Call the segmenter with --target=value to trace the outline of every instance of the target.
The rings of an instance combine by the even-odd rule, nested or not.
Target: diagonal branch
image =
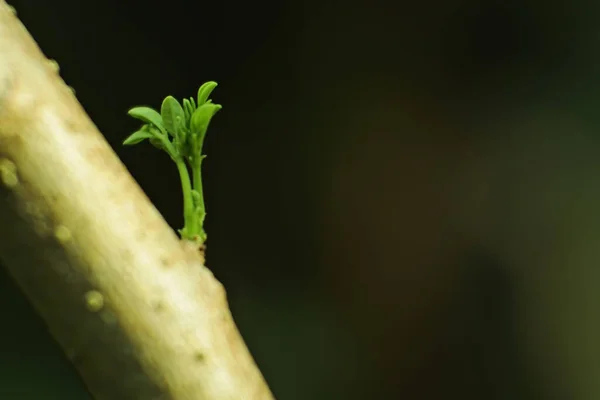
[[[0,0],[0,238],[0,258],[47,324],[51,333],[59,342],[97,400],[143,399],[210,400],[241,399],[260,400],[273,398],[232,320],[223,287],[205,267],[201,254],[179,240],[135,182],[31,37],[4,1]]]

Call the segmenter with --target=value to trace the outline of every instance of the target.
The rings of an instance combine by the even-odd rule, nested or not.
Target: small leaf
[[[192,97],[188,98],[190,99],[184,99],[184,104],[188,104],[190,112],[193,113],[196,109],[197,108],[195,99]]]
[[[200,207],[196,207],[194,211],[196,217],[198,221],[198,224],[201,228],[204,224],[204,223],[206,216],[206,212]]]
[[[197,101],[198,101],[197,106],[200,107],[206,103],[208,99],[208,98],[217,85],[217,83],[213,81],[210,81],[205,83],[199,88],[198,92]]]
[[[193,134],[198,136],[202,139],[205,134],[207,129],[210,121],[217,111],[219,111],[222,107],[221,105],[210,103],[205,103],[196,110],[192,116],[190,125],[192,133]]]
[[[191,195],[192,193],[192,198],[194,206],[194,213],[199,222],[199,226],[202,227],[206,214],[204,207],[204,204],[203,199],[200,193],[196,190],[192,190]]]
[[[173,140],[173,144],[178,153],[185,157],[186,156],[188,152],[187,145],[187,131],[188,130],[184,129],[179,132],[179,133]]]
[[[138,119],[155,126],[160,130],[162,134],[166,134],[166,129],[165,129],[161,115],[155,110],[149,107],[135,107],[129,110],[128,113],[131,117]]]
[[[185,118],[186,127],[190,128],[189,127],[189,123],[194,110],[192,109],[192,105],[188,99],[183,99],[183,106]]]
[[[188,237],[187,228],[185,227],[181,229],[178,229],[178,232],[182,238],[187,239]]]
[[[153,138],[153,134],[143,128],[133,133],[123,141],[123,145],[134,145],[139,143],[146,139],[148,139]]]
[[[151,137],[150,139],[149,137],[149,142],[155,147],[161,150],[166,150],[166,149],[164,145],[160,139],[156,137]]]
[[[196,190],[192,190],[191,192],[193,203],[195,207],[200,207],[203,203],[203,199],[200,193]]]
[[[161,114],[163,123],[168,133],[173,136],[177,136],[184,126],[185,122],[185,114],[184,110],[178,101],[172,96],[167,96],[164,100],[161,107]]]
[[[191,117],[196,110],[197,108],[196,102],[194,98],[190,96],[189,101],[189,113],[190,115],[188,120],[186,120],[186,122],[188,129],[189,129],[191,121]]]

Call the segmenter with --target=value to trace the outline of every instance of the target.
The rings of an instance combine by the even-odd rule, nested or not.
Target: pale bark
[[[182,243],[153,206],[86,114],[72,93],[5,2],[0,0],[0,259],[47,324],[51,332],[80,373],[96,400],[144,399],[211,400],[273,398],[233,322],[222,286],[205,266],[200,252]]]

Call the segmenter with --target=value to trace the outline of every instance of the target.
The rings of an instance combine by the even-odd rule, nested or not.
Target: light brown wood
[[[205,266],[201,253],[179,240],[133,179],[57,73],[56,65],[47,59],[4,0],[0,2],[0,258],[47,324],[50,330],[79,371],[96,400],[144,399],[209,400],[260,400],[273,398],[233,322],[222,286]]]

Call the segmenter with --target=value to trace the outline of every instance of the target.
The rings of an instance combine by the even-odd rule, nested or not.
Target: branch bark
[[[202,255],[179,240],[136,183],[86,114],[81,106],[4,0],[0,0],[0,238],[0,257],[12,276],[46,322],[51,333],[61,345],[96,399],[260,400],[273,398],[239,333],[231,316],[223,287],[205,267]]]

